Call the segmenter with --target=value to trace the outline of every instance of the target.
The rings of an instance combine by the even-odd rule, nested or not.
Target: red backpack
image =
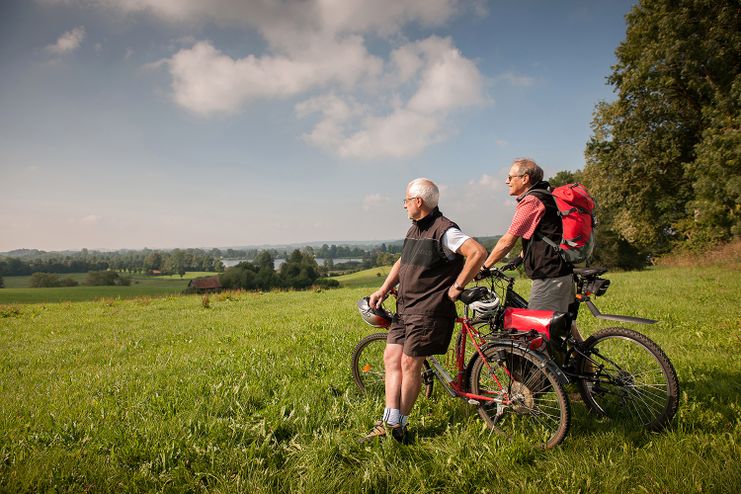
[[[595,239],[594,235],[595,221],[593,212],[597,204],[582,184],[578,183],[572,183],[557,187],[548,193],[554,197],[562,221],[563,231],[560,245],[545,237],[541,238],[552,247],[559,249],[559,253],[564,260],[573,264],[577,264],[586,261],[591,255],[594,249]]]

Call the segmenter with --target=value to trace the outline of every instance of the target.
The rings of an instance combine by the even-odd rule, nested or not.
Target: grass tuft
[[[21,311],[19,307],[15,305],[0,305],[0,317],[5,318],[21,316]]]

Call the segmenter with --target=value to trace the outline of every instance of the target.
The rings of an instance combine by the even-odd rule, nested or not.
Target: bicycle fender
[[[594,303],[590,299],[585,302],[587,306],[594,317],[607,320],[611,320],[628,323],[647,324],[653,324],[657,322],[656,320],[649,319],[637,317],[620,315],[610,314],[605,314],[601,313]]]
[[[555,374],[558,380],[559,384],[564,385],[568,384],[570,382],[568,377],[563,371],[555,362],[553,359],[546,355],[539,352],[528,351],[532,357],[534,357],[540,361],[538,365],[541,367],[545,367],[549,370]]]

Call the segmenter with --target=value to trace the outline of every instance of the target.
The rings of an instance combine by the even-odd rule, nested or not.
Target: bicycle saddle
[[[608,269],[603,267],[597,267],[595,268],[574,268],[573,270],[574,274],[586,277],[598,276],[608,271]]]
[[[459,296],[459,300],[468,305],[475,301],[479,300],[488,295],[489,291],[485,286],[481,286],[468,289],[464,290]]]

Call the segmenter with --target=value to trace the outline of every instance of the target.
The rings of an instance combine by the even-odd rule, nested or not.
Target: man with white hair
[[[386,436],[389,431],[394,439],[402,442],[406,440],[408,418],[420,390],[422,365],[427,356],[446,352],[450,342],[457,313],[455,303],[467,283],[472,280],[482,265],[487,253],[482,245],[462,232],[455,223],[443,216],[438,207],[439,188],[427,178],[417,178],[408,184],[403,204],[413,224],[405,238],[400,259],[394,265],[381,287],[370,296],[368,305],[377,309],[394,286],[398,285],[397,314],[390,327],[384,354],[386,407],[383,415],[363,441]]]

